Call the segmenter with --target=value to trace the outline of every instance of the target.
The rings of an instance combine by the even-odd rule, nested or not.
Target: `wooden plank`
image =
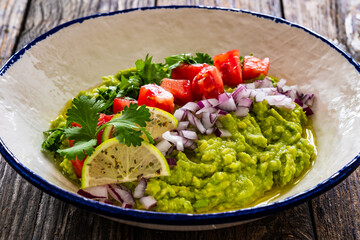
[[[14,46],[16,43],[22,24],[27,4],[27,0],[2,0],[0,3],[0,66],[2,66],[8,58],[12,55],[14,50]]]
[[[360,189],[359,184],[360,168],[357,171],[333,189],[313,200],[311,204],[313,209],[314,221],[317,237],[323,239],[360,239]],[[283,0],[285,17],[290,20],[310,28],[328,38],[350,52],[359,60],[359,50],[356,45],[357,37],[356,32],[348,38],[346,38],[346,24],[349,24],[349,19],[353,21],[352,25],[357,32],[356,24],[359,24],[356,13],[358,13],[359,5],[352,5],[350,1],[297,1]]]
[[[60,1],[52,0],[32,0],[28,15],[29,16],[26,22],[24,31],[22,32],[18,47],[18,49],[22,47],[33,39],[58,25],[69,21],[78,18],[99,13],[109,12],[118,10],[122,10],[132,8],[151,6],[155,6],[155,0],[143,0],[145,1],[138,0],[134,1],[128,0],[91,0],[93,1],[85,0],[64,0]]]

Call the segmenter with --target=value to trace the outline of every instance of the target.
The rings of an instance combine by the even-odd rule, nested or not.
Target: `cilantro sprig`
[[[72,103],[72,107],[67,112],[67,126],[64,130],[65,137],[71,140],[74,140],[74,144],[72,147],[56,150],[60,155],[70,159],[75,159],[76,157],[81,160],[87,155],[91,155],[92,154],[97,143],[97,134],[105,127],[110,124],[114,126],[114,135],[118,141],[127,145],[128,146],[139,146],[143,140],[142,136],[144,133],[149,142],[153,143],[153,140],[150,134],[145,128],[147,121],[150,121],[150,111],[144,106],[137,107],[139,106],[132,103],[129,107],[125,107],[120,117],[112,120],[98,127],[97,125],[100,113],[106,105],[106,103],[102,101],[96,101],[95,98],[91,98],[87,96],[80,96],[79,98],[75,98]],[[82,126],[80,127],[71,127],[74,122]]]
[[[183,63],[192,64],[197,64],[206,63],[210,65],[214,65],[214,63],[211,56],[209,54],[205,53],[196,53],[196,56],[192,56],[191,54],[183,54],[170,56],[164,59],[169,70],[173,69],[177,67],[181,64]]]

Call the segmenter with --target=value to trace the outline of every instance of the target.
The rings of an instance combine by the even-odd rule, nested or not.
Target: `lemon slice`
[[[100,185],[126,182],[130,182],[138,180],[142,177],[149,178],[161,176],[167,176],[171,173],[166,159],[160,151],[150,143],[143,141],[141,146],[131,146],[129,147],[113,138],[104,142],[97,147],[92,155],[87,157],[84,163],[82,172],[81,187],[84,188]]]
[[[160,136],[165,132],[176,128],[178,124],[178,122],[176,118],[171,114],[167,112],[157,108],[153,107],[146,107],[148,108],[151,115],[150,120],[147,124],[145,128],[150,134],[151,135],[153,139],[155,139]],[[102,137],[102,142],[103,142],[113,137],[112,134],[113,127],[112,125],[108,125],[104,130]],[[121,116],[121,112],[117,114],[112,118],[118,118]]]

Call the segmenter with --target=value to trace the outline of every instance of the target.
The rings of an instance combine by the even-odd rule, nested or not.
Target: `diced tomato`
[[[114,115],[108,115],[101,113],[100,114],[99,120],[97,126],[99,126],[110,121]],[[104,131],[104,127],[103,129],[101,129],[99,133],[97,135],[97,144],[100,145],[102,141],[102,136]]]
[[[187,103],[188,102],[192,101],[191,82],[190,80],[180,80],[164,78],[162,81],[160,86],[166,90],[173,94],[175,103],[181,106]]]
[[[192,81],[197,74],[201,71],[201,69],[210,65],[203,63],[205,64],[182,64],[176,68],[171,70],[171,78],[174,79],[184,79]]]
[[[73,168],[77,176],[77,177],[81,178],[83,165],[84,163],[84,161],[86,157],[82,160],[80,161],[76,156],[76,159],[75,160],[71,160],[71,162],[73,166]]]
[[[81,127],[81,125],[75,122],[73,122],[71,123],[72,127]]]
[[[155,84],[149,84],[141,86],[138,99],[138,105],[145,105],[151,107],[155,107],[161,109],[170,113],[174,113],[174,96],[170,92],[159,86]]]
[[[129,106],[131,102],[132,103],[137,103],[137,101],[135,100],[129,100],[122,98],[115,98],[114,101],[113,107],[113,111],[115,114],[122,111],[123,110],[125,106]]]
[[[231,87],[235,87],[240,84],[243,83],[242,79],[241,64],[239,56],[239,50],[235,49],[215,56],[213,58],[214,64],[221,73],[222,75],[223,84]]]
[[[246,80],[256,78],[260,76],[260,74],[262,74],[266,76],[268,72],[270,63],[270,59],[268,58],[261,59],[251,56],[245,56],[243,62],[243,70],[242,68],[243,79]]]
[[[213,98],[217,98],[220,94],[224,92],[223,79],[222,81],[221,75],[217,68],[214,66],[208,66],[204,68],[195,76],[195,77],[192,82],[192,87],[193,99],[196,100],[206,99]]]

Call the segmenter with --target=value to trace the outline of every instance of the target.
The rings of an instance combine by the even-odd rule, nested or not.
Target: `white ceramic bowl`
[[[134,225],[159,229],[197,230],[230,226],[261,217],[298,204],[322,193],[337,184],[359,166],[360,134],[360,84],[359,65],[343,52],[327,40],[313,32],[300,26],[275,17],[245,11],[200,7],[163,7],[157,8],[137,9],[92,16],[72,21],[54,29],[36,39],[13,56],[0,71],[0,135],[0,152],[12,167],[26,179],[37,187],[54,196],[72,204],[111,218]],[[142,58],[148,53],[157,61],[162,61],[163,57],[186,52],[206,52],[213,55],[232,49],[239,49],[241,55],[252,53],[259,57],[271,57],[270,74],[282,78],[286,78],[290,84],[297,84],[306,92],[316,93],[313,122],[318,142],[318,156],[312,169],[298,184],[286,193],[264,205],[229,212],[199,215],[158,213],[119,208],[86,199],[76,194],[77,188],[69,182],[41,152],[42,132],[49,128],[49,122],[56,117],[65,103],[80,91],[99,84],[103,75],[114,74],[119,70],[134,66],[135,59]]]

